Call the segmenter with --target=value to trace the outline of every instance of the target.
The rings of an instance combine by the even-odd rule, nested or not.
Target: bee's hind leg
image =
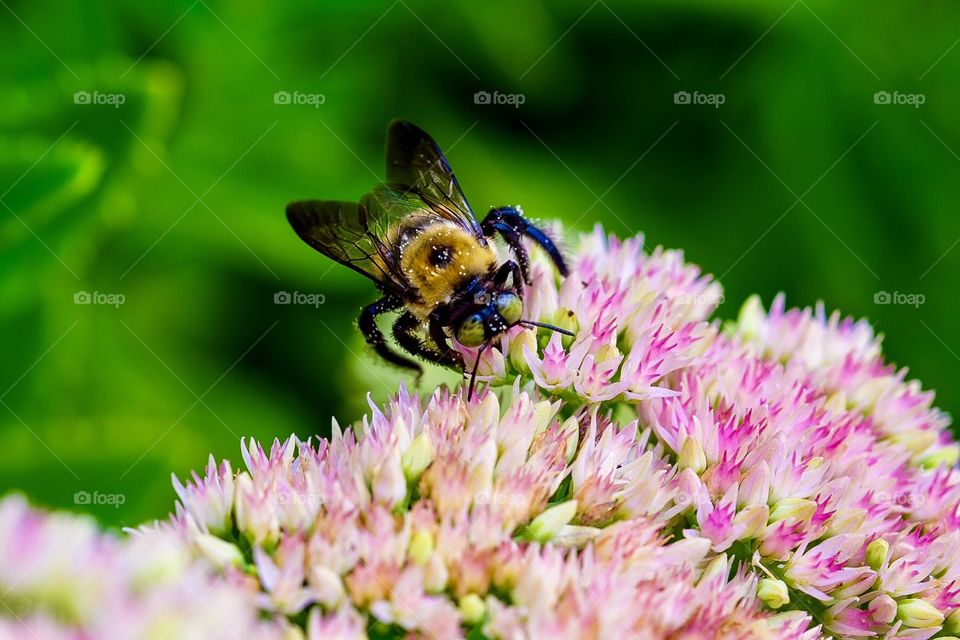
[[[555,244],[544,231],[529,222],[517,207],[499,207],[491,209],[481,224],[481,228],[486,236],[491,236],[495,233],[499,233],[510,247],[516,256],[526,283],[530,285],[529,266],[529,257],[521,241],[521,237],[525,235],[533,240],[543,248],[551,258],[561,275],[568,276],[568,270],[564,258]]]
[[[463,361],[459,353],[448,347],[445,338],[441,344],[434,345],[429,343],[436,341],[436,337],[433,326],[430,330],[430,340],[425,340],[418,335],[422,322],[410,312],[404,312],[393,325],[393,335],[399,345],[413,355],[442,366],[449,367],[462,367]]]
[[[400,367],[416,372],[418,377],[422,374],[422,369],[416,362],[397,353],[390,348],[376,323],[376,316],[401,308],[404,304],[398,297],[388,295],[362,309],[358,322],[359,327],[366,340],[382,358],[391,363]]]

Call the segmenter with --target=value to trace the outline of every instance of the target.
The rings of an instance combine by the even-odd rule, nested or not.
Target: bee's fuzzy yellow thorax
[[[485,274],[496,267],[498,258],[492,244],[483,245],[475,236],[466,230],[452,225],[438,224],[424,230],[411,239],[403,246],[400,265],[406,277],[419,291],[421,303],[410,310],[423,317],[439,304],[447,301],[468,278]]]

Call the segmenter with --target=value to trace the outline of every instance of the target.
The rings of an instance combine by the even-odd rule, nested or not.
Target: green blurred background
[[[216,0],[173,0],[154,3],[2,0],[0,71],[0,359],[0,490],[19,488],[40,503],[92,511],[108,526],[130,525],[167,514],[174,498],[168,475],[202,467],[209,452],[239,461],[239,438],[327,433],[333,414],[348,423],[363,413],[367,388],[377,400],[396,387],[397,374],[376,364],[353,326],[359,307],[375,295],[370,283],[310,251],[290,232],[282,212],[287,200],[312,197],[355,199],[381,177],[384,127],[392,117],[412,119],[441,141],[475,209],[518,202],[534,217],[558,218],[579,231],[600,223],[621,236],[646,231],[648,243],[684,248],[689,259],[720,278],[727,292],[720,316],[731,317],[747,294],[785,292],[793,306],[817,302],[874,320],[891,358],[938,392],[938,405],[956,413],[960,329],[956,309],[960,127],[956,112],[960,51],[960,7],[954,3],[853,3],[729,1],[613,2],[343,2],[227,3]],[[273,304],[278,291],[323,294],[321,306]],[[874,304],[879,291],[924,295],[923,305]],[[83,291],[97,294],[94,305],[74,303]]]

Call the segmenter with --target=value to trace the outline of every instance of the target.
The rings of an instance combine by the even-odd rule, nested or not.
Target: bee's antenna
[[[484,351],[490,346],[490,342],[483,344],[478,351],[477,355],[471,376],[468,392],[467,400],[469,403],[472,399],[479,363]]]
[[[528,327],[538,327],[548,329],[569,336],[576,336],[573,332],[556,326],[544,323],[541,323],[529,320],[520,320],[518,324]]]

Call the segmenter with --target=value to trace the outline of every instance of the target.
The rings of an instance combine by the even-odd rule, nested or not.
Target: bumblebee
[[[464,369],[463,356],[448,342],[451,337],[465,347],[480,347],[471,379],[470,396],[480,356],[493,339],[515,325],[536,326],[569,333],[558,328],[523,319],[524,284],[530,285],[529,256],[522,238],[530,238],[547,252],[561,275],[569,273],[561,252],[546,233],[529,222],[518,207],[493,207],[481,222],[476,218],[439,146],[426,132],[408,121],[394,121],[388,126],[386,146],[386,180],[356,202],[312,200],[293,202],[286,207],[287,219],[298,236],[317,251],[373,280],[383,297],[362,309],[358,325],[366,340],[385,361],[421,373],[417,362],[389,347],[375,319],[382,314],[402,310],[391,330],[398,345],[412,356],[447,367]],[[493,239],[499,234],[514,258],[500,261]]]

